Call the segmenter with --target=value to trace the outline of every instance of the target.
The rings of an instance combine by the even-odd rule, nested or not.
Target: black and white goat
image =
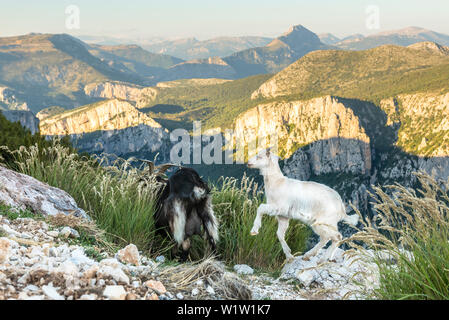
[[[190,237],[196,234],[202,235],[202,225],[205,233],[214,253],[218,240],[218,223],[214,214],[209,187],[201,178],[195,170],[185,167],[181,167],[166,180],[159,175],[156,176],[157,181],[161,183],[158,197],[157,208],[154,214],[156,228],[159,233],[165,235],[168,233],[176,242],[178,247],[182,246],[181,260],[187,260],[191,244]]]

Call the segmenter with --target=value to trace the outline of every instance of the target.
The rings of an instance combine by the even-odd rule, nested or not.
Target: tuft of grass
[[[109,163],[106,157],[96,159],[91,157],[82,156],[61,145],[56,141],[49,147],[41,149],[36,145],[28,147],[21,147],[17,150],[11,151],[14,161],[13,167],[18,171],[31,176],[50,185],[66,191],[73,197],[79,206],[85,210],[95,221],[99,228],[104,230],[109,238],[120,246],[129,243],[133,243],[143,250],[150,250],[154,237],[154,225],[152,216],[155,204],[155,183],[145,187],[140,181],[141,174],[140,170],[131,166],[131,161],[119,160]]]
[[[449,218],[449,183],[440,183],[425,173],[415,173],[420,185],[416,190],[403,187],[399,184],[387,186],[388,192],[378,187],[374,188],[376,200],[375,207],[378,222],[375,226],[368,220],[364,219],[364,228],[350,238],[352,242],[362,241],[375,250],[374,261],[378,265],[380,285],[370,293],[374,299],[407,299],[444,300],[449,299]]]

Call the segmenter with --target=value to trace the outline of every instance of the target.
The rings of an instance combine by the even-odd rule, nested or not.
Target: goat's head
[[[248,160],[248,164],[247,164],[249,168],[263,169],[271,167],[274,163],[277,163],[278,159],[277,155],[273,154],[270,148],[267,149],[260,150],[258,154],[257,154]]]

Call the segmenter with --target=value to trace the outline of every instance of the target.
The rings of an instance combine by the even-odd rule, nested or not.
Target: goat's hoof
[[[251,231],[250,234],[251,236],[255,236],[259,234],[258,233],[257,231]]]

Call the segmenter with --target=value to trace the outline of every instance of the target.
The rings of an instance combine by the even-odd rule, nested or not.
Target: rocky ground
[[[135,299],[158,300],[185,299],[351,299],[364,298],[357,293],[358,288],[351,280],[354,275],[368,287],[375,287],[376,281],[374,266],[352,257],[340,250],[337,255],[336,262],[318,263],[320,255],[306,262],[299,256],[292,263],[285,265],[278,277],[272,275],[256,273],[250,266],[236,265],[232,271],[219,262],[210,259],[196,264],[169,265],[162,256],[152,260],[141,254],[132,243],[115,254],[100,253],[94,256],[81,243],[77,243],[78,231],[68,226],[53,226],[47,220],[30,218],[9,219],[0,215],[0,299],[42,299],[65,300]]]

